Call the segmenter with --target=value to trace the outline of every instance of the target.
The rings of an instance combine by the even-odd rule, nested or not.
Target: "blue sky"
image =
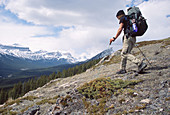
[[[5,5],[3,4],[1,5],[0,6],[0,15],[2,15],[6,17],[8,19],[4,19],[1,21],[6,22],[7,22],[7,23],[11,21],[16,24],[20,24],[30,26],[36,26],[43,27],[47,29],[53,33],[51,34],[38,34],[31,37],[58,37],[59,32],[63,30],[64,29],[74,28],[74,26],[70,27],[60,26],[47,25],[39,24],[37,25],[32,22],[29,22],[26,20],[18,18],[18,15],[14,13],[9,10],[7,10],[5,9]]]
[[[30,47],[31,50],[35,51],[39,50],[56,51],[62,51],[71,52],[73,56],[78,57],[85,57],[89,58],[106,49],[110,46],[108,46],[109,39],[115,35],[119,26],[118,21],[115,16],[118,10],[122,9],[126,12],[127,7],[133,6],[137,6],[141,9],[142,13],[147,20],[149,28],[146,34],[138,39],[138,41],[158,39],[169,37],[170,25],[170,6],[169,8],[170,0],[92,0],[55,0],[51,1],[47,0],[0,0],[0,32],[1,30],[0,39],[0,44],[10,45],[16,43],[25,46]],[[122,34],[112,45],[116,51],[122,47],[121,38]]]
[[[144,2],[150,1],[148,0],[129,0],[130,4],[129,2],[126,6],[127,7],[137,6],[143,3]]]

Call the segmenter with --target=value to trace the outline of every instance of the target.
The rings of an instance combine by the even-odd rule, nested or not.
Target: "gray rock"
[[[159,109],[155,106],[153,105],[150,105],[150,109],[151,108],[155,110]]]
[[[56,102],[56,105],[59,105],[61,101],[61,98],[58,98]]]
[[[48,112],[52,112],[53,108],[53,106],[51,106],[48,110]]]
[[[76,92],[78,92],[78,90],[76,89],[73,90]]]
[[[42,112],[38,111],[34,114],[36,115],[40,115],[41,113]]]
[[[144,103],[146,103],[148,104],[152,101],[150,99],[144,99],[139,102]]]
[[[60,97],[64,97],[65,95],[63,92],[61,95],[60,93]]]
[[[70,94],[71,92],[72,91],[67,91],[66,94]]]
[[[163,90],[162,89],[159,93],[160,97],[162,97],[166,96],[166,92]]]
[[[56,111],[55,110],[54,115],[60,115],[61,113],[61,111]]]
[[[155,55],[157,55],[161,52],[156,51],[154,54]]]
[[[32,115],[36,114],[36,112],[40,110],[40,106],[36,105],[32,107],[30,107],[26,112],[25,111],[23,115]]]
[[[51,113],[53,115],[60,115],[63,110],[63,108],[59,105],[54,105],[51,107],[50,108],[48,111],[48,113]]]

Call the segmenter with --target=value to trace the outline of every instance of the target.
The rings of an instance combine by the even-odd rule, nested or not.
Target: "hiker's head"
[[[125,14],[123,10],[119,10],[116,15],[116,16],[120,21],[120,18],[124,16]]]

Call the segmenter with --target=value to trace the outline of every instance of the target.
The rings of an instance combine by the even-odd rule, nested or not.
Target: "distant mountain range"
[[[32,52],[28,47],[24,47],[12,46],[0,45],[0,53],[3,54],[4,54],[20,58],[24,59],[35,60],[60,60],[65,59],[68,61],[65,63],[74,63],[79,60],[77,60],[77,59],[73,57],[70,53],[57,52],[51,52],[43,51],[41,50],[36,52]]]
[[[0,44],[0,77],[9,77],[13,75],[11,74],[21,71],[30,69],[45,68],[60,65],[66,64],[70,64],[78,62],[79,61],[75,58],[69,53],[57,52],[53,52],[41,51],[33,52],[27,47],[9,46]]]
[[[40,50],[40,51],[33,52],[27,47],[22,47],[14,45],[13,46],[9,46],[0,44],[0,78],[3,77],[13,77],[14,74],[17,73],[21,72],[32,69],[47,68],[55,66],[73,64],[77,63],[83,60],[84,61],[88,61],[86,57],[83,58],[85,59],[80,58],[76,58],[71,55],[71,54],[67,52],[49,52]],[[88,60],[98,59],[110,54],[113,53],[113,49],[111,48],[106,50],[105,50],[97,55],[90,59]],[[63,69],[63,66],[62,67]]]

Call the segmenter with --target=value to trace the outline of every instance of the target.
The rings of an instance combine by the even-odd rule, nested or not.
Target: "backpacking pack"
[[[134,6],[135,7],[131,7],[127,9],[128,14],[127,17],[128,22],[127,25],[127,29],[125,30],[127,34],[133,37],[138,36],[142,36],[146,31],[148,27],[147,22],[146,24],[146,19],[143,17],[141,12],[139,8]]]

